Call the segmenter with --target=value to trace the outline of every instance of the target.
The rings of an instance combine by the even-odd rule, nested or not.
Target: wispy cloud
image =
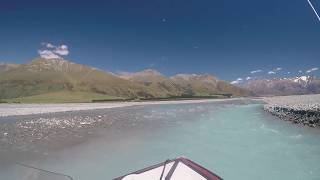
[[[273,70],[268,71],[267,75],[268,74],[271,75],[272,74],[276,74],[284,68],[278,67],[277,68],[273,68]]]
[[[278,67],[276,68],[274,68],[273,70],[267,71],[269,72],[267,74],[271,75],[272,74],[277,74],[277,72],[282,70],[284,68]]]
[[[253,78],[251,77],[246,77],[246,80],[251,80]]]
[[[316,71],[320,69],[318,67],[314,67],[314,68],[309,69],[305,72],[308,74],[314,71]]]
[[[238,78],[238,79],[229,83],[234,84],[238,84],[242,82],[244,80],[242,78]]]
[[[263,70],[259,69],[257,70],[252,71],[249,73],[253,74],[263,72]]]
[[[38,50],[39,56],[46,59],[50,59],[63,58],[60,56],[65,56],[69,54],[69,50],[67,45],[61,44],[63,45],[56,46],[50,43],[42,43],[43,47],[43,48]]]
[[[44,45],[48,48],[55,48],[55,46],[53,44],[49,43],[45,43],[42,45]]]

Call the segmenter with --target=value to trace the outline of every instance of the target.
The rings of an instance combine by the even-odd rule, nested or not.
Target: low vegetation
[[[94,93],[82,92],[61,91],[59,92],[55,92],[37,95],[8,99],[5,100],[5,102],[12,103],[83,103],[101,100],[123,100],[122,98],[106,95]]]
[[[8,103],[5,101],[0,99],[0,103]]]

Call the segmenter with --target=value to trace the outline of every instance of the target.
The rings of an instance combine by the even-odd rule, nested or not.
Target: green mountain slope
[[[140,72],[123,74],[118,76],[95,68],[78,64],[62,59],[44,59],[38,58],[27,64],[17,65],[2,65],[0,69],[0,99],[4,99],[8,102],[90,102],[94,100],[129,99],[167,98],[177,97],[208,96],[213,96],[224,94],[236,96],[245,96],[249,95],[248,91],[232,85],[209,75],[192,75],[182,74],[169,78],[154,70],[148,69]]]

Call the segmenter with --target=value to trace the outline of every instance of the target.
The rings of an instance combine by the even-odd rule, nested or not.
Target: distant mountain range
[[[311,94],[319,94],[320,92],[320,79],[310,76],[299,76],[301,77],[285,78],[278,78],[267,80],[269,79],[261,80],[255,80],[249,81],[241,86],[245,88],[252,92],[256,95],[262,96],[271,95],[290,95]]]
[[[152,69],[148,69],[140,72],[121,74],[118,76],[120,77],[150,88],[154,92],[159,93],[154,95],[157,96],[191,96],[205,96],[226,94],[230,94],[234,96],[246,96],[250,95],[250,92],[242,88],[237,87],[226,82],[218,79],[216,77],[206,74],[202,75],[192,74],[178,74],[174,76],[170,77],[166,77],[157,71]]]
[[[140,72],[130,73],[115,74],[107,72],[91,67],[78,64],[62,59],[48,59],[38,58],[27,64],[0,64],[0,99],[14,99],[22,102],[26,99],[29,99],[31,103],[33,99],[41,100],[46,102],[46,98],[61,99],[79,102],[83,102],[83,96],[86,100],[105,99],[139,99],[176,97],[221,96],[249,96],[250,92],[240,87],[235,86],[220,80],[210,75],[181,74],[171,77],[167,77],[155,70],[149,69]]]

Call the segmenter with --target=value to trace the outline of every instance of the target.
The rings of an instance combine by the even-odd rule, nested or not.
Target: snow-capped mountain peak
[[[305,94],[313,94],[320,93],[320,79],[314,76],[300,76],[296,77],[291,77],[276,78],[269,80],[265,79],[259,80],[255,80],[247,82],[248,83],[243,86],[245,87],[253,92],[258,95],[284,95]]]
[[[309,76],[302,76],[298,77],[292,78],[290,80],[297,83],[304,85],[304,86],[308,84],[312,81],[313,77]]]

